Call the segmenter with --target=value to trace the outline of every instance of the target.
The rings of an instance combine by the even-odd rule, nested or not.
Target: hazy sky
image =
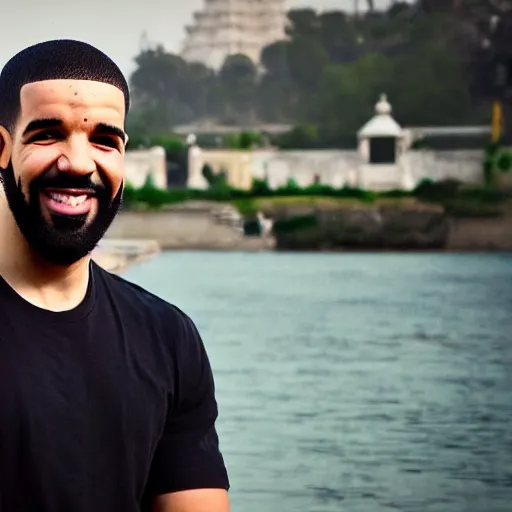
[[[202,7],[203,0],[111,0],[0,0],[3,28],[0,34],[0,68],[14,54],[27,46],[44,40],[58,38],[72,38],[86,41],[96,46],[113,58],[127,76],[133,69],[133,58],[138,52],[142,32],[146,31],[150,41],[163,43],[168,50],[176,52],[180,49],[184,34],[184,25],[191,23],[193,11]],[[287,0],[287,8],[309,6],[318,9],[351,9],[355,0]],[[375,0],[378,6],[388,6],[391,0]],[[366,0],[359,0],[361,7],[366,5]]]

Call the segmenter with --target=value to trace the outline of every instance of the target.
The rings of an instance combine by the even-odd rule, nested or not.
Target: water
[[[394,254],[258,254],[177,252],[130,269],[126,276],[181,307],[194,318],[203,336],[215,373],[220,414],[218,425],[232,486],[232,512],[511,512],[512,506],[512,255]]]

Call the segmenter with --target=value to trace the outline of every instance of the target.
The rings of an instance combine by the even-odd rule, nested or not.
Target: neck
[[[89,268],[90,256],[68,266],[62,266],[49,263],[36,254],[30,247],[17,225],[2,193],[0,201],[0,242],[2,249],[0,256],[0,275],[19,295],[32,304],[41,308],[53,311],[63,311],[72,309],[81,303],[86,294],[89,278]]]

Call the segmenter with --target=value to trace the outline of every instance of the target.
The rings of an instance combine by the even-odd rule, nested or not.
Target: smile
[[[41,194],[42,201],[51,213],[63,215],[84,215],[90,211],[92,204],[92,194],[87,191],[71,189],[45,189]]]

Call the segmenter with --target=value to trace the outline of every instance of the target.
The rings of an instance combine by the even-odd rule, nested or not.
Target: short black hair
[[[23,86],[30,83],[47,80],[58,79],[90,80],[101,82],[115,86],[123,92],[125,99],[125,116],[128,112],[130,104],[128,83],[117,65],[104,53],[87,43],[68,39],[62,39],[43,42],[29,47],[21,51],[9,60],[0,73],[0,124],[9,130],[13,129],[21,109],[20,98],[20,91]]]

